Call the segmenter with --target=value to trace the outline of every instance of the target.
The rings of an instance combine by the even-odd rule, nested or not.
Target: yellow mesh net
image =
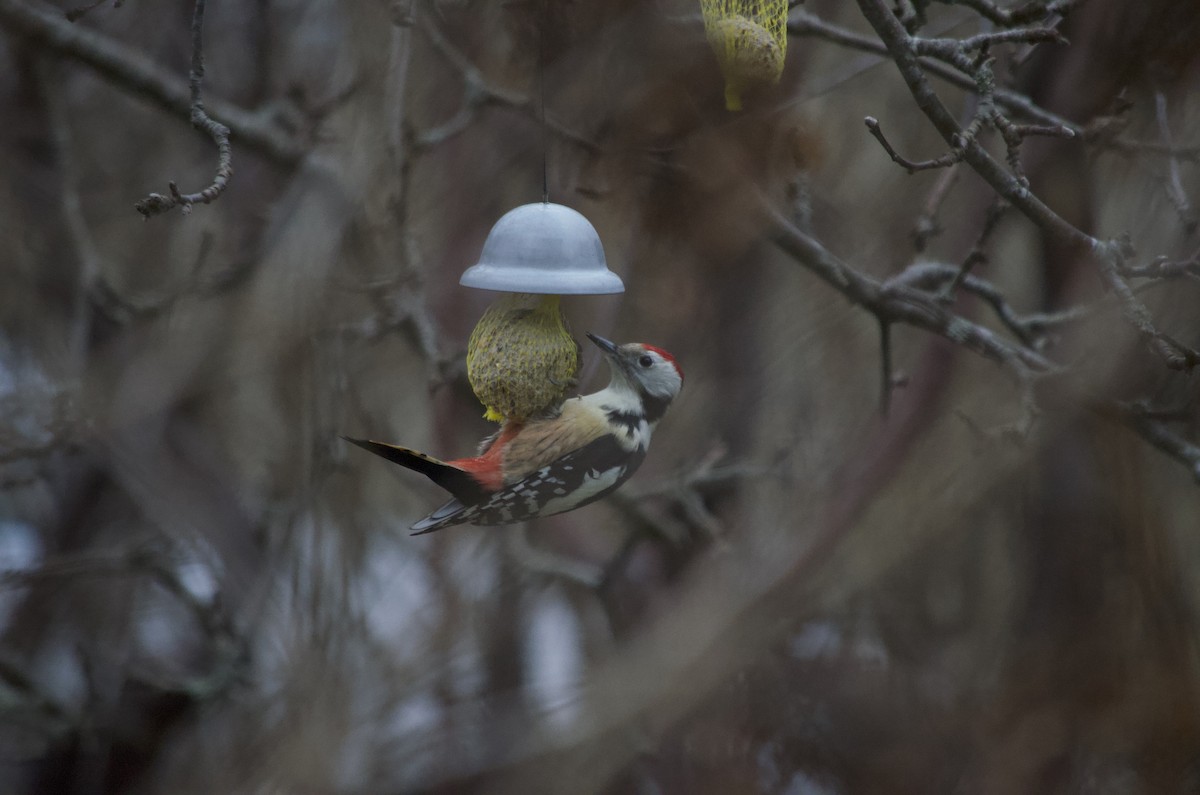
[[[566,327],[559,303],[559,296],[518,294],[504,295],[489,307],[468,339],[467,374],[473,391],[486,408],[485,418],[499,422],[509,419],[520,422],[555,412],[571,387],[575,386],[580,362],[580,348]]]
[[[757,84],[777,82],[782,74],[786,49],[786,29],[788,0],[700,0],[708,38],[716,54],[726,81],[725,95],[727,108],[732,111],[742,110],[742,93]]]

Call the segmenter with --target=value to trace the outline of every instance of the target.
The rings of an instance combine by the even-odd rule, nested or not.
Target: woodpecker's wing
[[[415,536],[458,524],[501,525],[523,521],[536,516],[546,516],[573,510],[606,496],[628,479],[644,460],[646,450],[640,446],[629,452],[614,435],[606,434],[584,446],[544,466],[517,482],[488,496],[485,500],[475,504],[465,504],[458,500],[451,501],[412,526]]]
[[[603,412],[592,410],[580,398],[564,401],[556,417],[527,423],[520,431],[507,440],[503,447],[504,472],[506,483],[512,485],[569,454],[580,450],[611,432]]]
[[[469,504],[476,503],[485,498],[488,492],[471,473],[459,467],[415,450],[376,441],[342,437],[344,440],[395,463],[422,474],[452,494],[455,498]]]

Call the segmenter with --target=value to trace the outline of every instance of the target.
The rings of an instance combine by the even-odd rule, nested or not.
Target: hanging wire
[[[546,120],[545,97],[545,48],[544,41],[547,16],[547,0],[543,0],[540,4],[540,13],[538,39],[538,75],[542,153],[542,178],[542,199],[543,203],[548,203],[549,199],[548,184],[548,132]]]

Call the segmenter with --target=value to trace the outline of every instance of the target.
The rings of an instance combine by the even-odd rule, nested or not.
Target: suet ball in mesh
[[[513,293],[505,295],[490,306],[474,329],[468,341],[467,374],[472,390],[486,408],[485,418],[495,421],[511,420],[519,422],[553,413],[576,383],[581,357],[580,348],[566,327],[557,295],[534,295]]]

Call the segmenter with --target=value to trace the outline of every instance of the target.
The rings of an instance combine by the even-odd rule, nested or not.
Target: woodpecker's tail
[[[358,439],[342,436],[344,440],[395,463],[424,475],[451,494],[459,501],[466,504],[474,504],[485,498],[487,491],[471,474],[463,469],[420,452],[399,446],[368,440]]]
[[[466,520],[462,518],[467,509],[459,500],[455,499],[442,506],[426,517],[413,524],[410,529],[416,531],[410,534],[414,536],[426,534],[454,525],[459,524]]]

